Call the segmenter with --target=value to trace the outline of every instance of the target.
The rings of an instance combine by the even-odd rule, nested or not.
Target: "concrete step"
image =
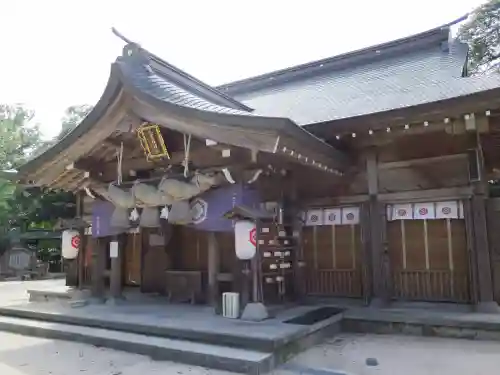
[[[173,339],[177,340],[190,341],[208,344],[213,344],[255,351],[272,353],[279,347],[285,344],[276,338],[271,336],[269,338],[248,336],[243,336],[237,333],[233,333],[194,330],[189,327],[174,327],[158,326],[151,324],[143,324],[120,321],[106,320],[90,316],[76,316],[17,308],[5,307],[0,307],[0,316],[26,319],[92,328],[97,328],[129,333]]]
[[[19,334],[52,339],[58,339],[77,342],[119,350],[149,356],[156,360],[165,360],[215,369],[247,374],[263,374],[272,370],[275,365],[275,359],[273,354],[224,346],[158,337],[147,336],[141,334],[122,332],[113,330],[80,326],[68,324],[48,322],[37,320],[0,316],[0,330]]]

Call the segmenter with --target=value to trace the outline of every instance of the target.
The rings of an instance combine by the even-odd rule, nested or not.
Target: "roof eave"
[[[116,72],[115,64],[112,64],[111,70],[107,85],[101,97],[90,113],[69,133],[46,151],[21,166],[18,171],[18,175],[21,179],[28,180],[30,175],[43,165],[55,158],[57,155],[71,147],[78,139],[84,135],[104,116],[108,109],[110,104],[113,103],[118,96],[122,88],[121,83]]]
[[[329,165],[342,172],[348,166],[349,160],[342,152],[332,147],[297,125],[289,119],[283,118],[220,113],[197,109],[166,102],[136,87],[121,70],[120,78],[127,92],[139,101],[138,103],[144,102],[151,108],[156,108],[159,112],[187,120],[192,118],[191,122],[200,121],[207,125],[216,124],[229,127],[233,130],[241,129],[251,132],[262,132],[263,135],[271,132],[279,138],[289,138],[288,140],[300,148],[305,146],[323,160],[329,160]],[[141,111],[136,108],[136,114],[150,121],[154,121],[166,127],[173,127],[173,121],[163,121],[159,116],[148,118],[148,110]],[[272,143],[265,151],[276,152],[275,140],[269,139]],[[213,139],[213,140],[230,144],[227,140]],[[234,146],[245,147],[245,144],[233,144]],[[287,140],[281,140],[276,143],[285,144]]]
[[[324,122],[305,125],[303,127],[312,133],[319,137],[328,137],[332,135],[332,131],[336,134],[370,129],[374,131],[384,129],[390,124],[394,126],[404,125],[410,122],[432,120],[441,117],[443,118],[459,116],[468,113],[490,110],[496,108],[500,108],[500,87],[495,88],[465,95],[394,109]]]

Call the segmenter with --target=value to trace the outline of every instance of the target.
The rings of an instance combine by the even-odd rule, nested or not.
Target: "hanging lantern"
[[[62,234],[62,245],[61,249],[62,251],[62,257],[65,259],[73,259],[77,258],[81,239],[78,231],[74,230],[65,230]]]
[[[142,212],[139,225],[142,227],[149,228],[156,228],[160,227],[160,216],[158,208],[154,207],[145,207]]]
[[[137,130],[137,134],[145,154],[148,161],[152,159],[157,159],[161,158],[166,157],[170,160],[170,156],[167,149],[159,126],[153,124],[143,123]]]
[[[111,217],[111,227],[116,228],[122,229],[126,229],[130,228],[129,214],[127,208],[119,207],[115,207],[115,208]]]
[[[251,259],[255,256],[256,250],[256,227],[254,222],[248,221],[237,221],[234,226],[235,236],[235,249],[236,255],[239,259],[243,260],[247,260]]]

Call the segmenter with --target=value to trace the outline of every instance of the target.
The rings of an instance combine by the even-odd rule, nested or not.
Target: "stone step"
[[[79,326],[84,327],[106,329],[114,331],[122,332],[180,340],[219,345],[248,350],[272,353],[279,347],[285,344],[276,338],[271,336],[267,338],[262,337],[246,336],[236,333],[205,331],[194,330],[189,327],[171,327],[140,323],[108,320],[90,316],[78,316],[10,307],[0,307],[0,316],[10,317]]]
[[[273,354],[224,346],[158,337],[99,328],[86,327],[68,324],[48,322],[44,321],[3,316],[0,316],[0,330],[19,334],[52,339],[58,339],[77,342],[119,350],[149,356],[156,360],[165,360],[215,369],[247,374],[263,374],[272,370],[276,363]]]

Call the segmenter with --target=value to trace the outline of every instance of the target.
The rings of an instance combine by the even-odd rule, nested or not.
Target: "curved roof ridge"
[[[149,58],[151,67],[160,75],[186,90],[192,93],[216,104],[230,108],[250,112],[254,110],[232,97],[212,86],[207,84],[177,67],[171,64],[143,47],[138,43],[132,41],[124,36],[113,27],[111,31],[128,45],[132,44],[138,46]]]
[[[274,85],[276,83],[310,76],[322,73],[333,69],[337,69],[354,64],[360,64],[368,62],[377,58],[391,54],[404,52],[415,48],[419,48],[433,43],[442,42],[448,43],[450,35],[450,27],[467,19],[468,13],[458,19],[440,26],[415,34],[405,37],[326,58],[271,72],[217,86],[217,89],[231,95],[235,95]]]

